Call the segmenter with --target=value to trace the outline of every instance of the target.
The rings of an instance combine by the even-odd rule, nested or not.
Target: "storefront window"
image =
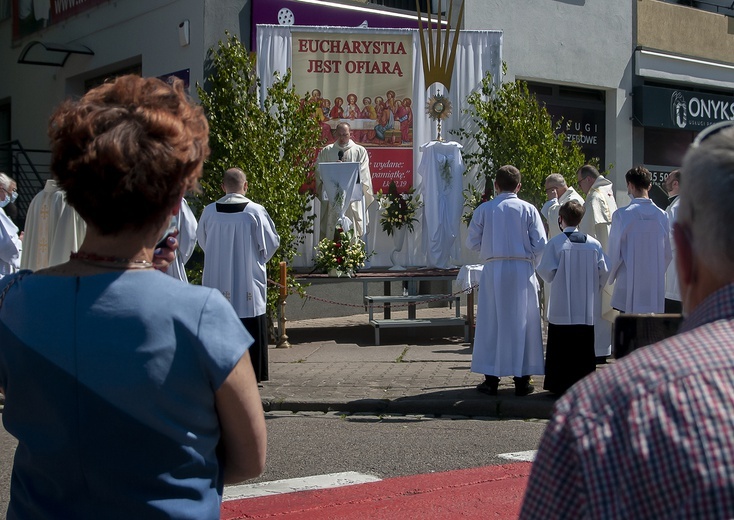
[[[682,163],[683,157],[694,138],[695,132],[689,131],[649,128],[644,128],[644,160],[645,164],[661,166],[668,166],[672,169],[680,167]]]

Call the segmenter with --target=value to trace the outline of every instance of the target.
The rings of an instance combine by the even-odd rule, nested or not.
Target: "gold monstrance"
[[[464,2],[462,2],[456,27],[453,32],[453,39],[451,39],[451,27],[443,27],[441,14],[443,11],[439,0],[435,34],[431,26],[431,2],[428,3],[427,23],[424,28],[420,4],[416,3],[419,25],[422,64],[423,64],[425,89],[428,89],[433,83],[443,83],[447,92],[451,87],[451,80],[454,67],[458,40],[459,28],[462,24],[464,11]],[[451,104],[448,98],[438,93],[428,100],[426,106],[426,111],[430,119],[437,122],[437,140],[442,142],[441,131],[441,122],[451,114]],[[449,6],[448,20],[452,19],[453,0],[448,0]]]
[[[443,141],[441,134],[441,128],[442,120],[447,118],[451,115],[452,107],[450,100],[442,95],[441,95],[440,91],[434,96],[428,99],[426,106],[426,111],[430,119],[437,122],[437,141]]]

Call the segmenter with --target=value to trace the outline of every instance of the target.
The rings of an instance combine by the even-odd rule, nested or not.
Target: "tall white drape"
[[[502,31],[461,31],[458,36],[458,43],[450,91],[438,83],[425,89],[419,32],[413,29],[392,29],[370,28],[257,25],[258,73],[261,80],[261,99],[266,95],[268,87],[272,85],[274,73],[284,74],[290,66],[292,58],[291,31],[323,33],[373,34],[413,34],[413,105],[414,111],[413,128],[414,186],[419,187],[422,181],[417,169],[421,158],[420,146],[436,138],[436,124],[429,119],[424,110],[428,99],[439,91],[450,100],[453,106],[452,114],[442,122],[442,135],[445,140],[456,139],[450,132],[462,128],[471,128],[470,118],[462,112],[467,108],[466,98],[478,87],[487,72],[491,73],[496,82],[501,82]],[[391,266],[390,255],[394,247],[392,239],[380,230],[379,211],[376,203],[369,207],[371,227],[368,232],[368,249],[376,252],[371,260],[371,266]],[[426,256],[422,246],[422,229],[419,221],[413,233],[408,235],[406,265],[426,265]],[[301,266],[313,265],[313,235],[308,235],[294,263]],[[461,264],[476,263],[477,256],[463,247],[457,260]],[[469,142],[462,142],[464,153],[471,152],[476,144]],[[461,238],[458,242],[463,244],[466,234],[466,226],[461,224]],[[313,210],[318,219],[319,203],[316,199]],[[467,186],[472,174],[464,177],[463,185]]]

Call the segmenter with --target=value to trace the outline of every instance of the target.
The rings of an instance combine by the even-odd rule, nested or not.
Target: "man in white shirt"
[[[363,196],[361,200],[351,202],[344,215],[350,219],[354,226],[356,236],[364,240],[369,222],[367,210],[374,200],[369,162],[369,156],[367,150],[362,146],[355,143],[351,138],[350,127],[348,123],[342,122],[337,125],[336,130],[337,141],[323,148],[318,154],[315,183],[315,196],[321,202],[320,225],[320,239],[333,237],[339,215],[339,211],[333,206],[332,202],[324,199],[324,189],[318,165],[324,162],[335,162],[339,161],[359,163],[359,180]]]
[[[231,168],[224,172],[222,186],[226,195],[214,203],[207,205],[202,213],[197,230],[197,239],[205,254],[202,285],[218,289],[230,302],[255,342],[249,350],[258,383],[268,380],[268,329],[266,312],[267,292],[267,282],[266,265],[279,246],[280,240],[273,222],[265,208],[246,197],[248,185],[245,173],[238,168]]]
[[[607,179],[593,166],[588,164],[581,167],[577,172],[577,179],[579,187],[586,195],[584,216],[579,226],[579,231],[592,237],[599,241],[605,253],[609,256],[608,242],[613,214],[617,209],[612,182]],[[612,324],[619,313],[612,308],[611,301],[613,287],[607,285],[602,289],[600,314],[595,321],[595,350],[597,363],[606,363],[607,356],[611,356]]]
[[[675,243],[672,236],[673,225],[676,221],[680,203],[679,194],[680,170],[674,170],[669,173],[664,185],[669,197],[669,204],[665,210],[669,220],[670,232],[670,240],[673,258],[675,258]],[[678,279],[676,263],[672,260],[666,272],[665,281],[665,313],[682,313],[681,293]]]
[[[639,166],[629,170],[625,175],[628,191],[632,199],[629,205],[616,211],[613,215],[610,233],[608,254],[611,264],[609,282],[616,282],[612,298],[612,306],[619,311],[627,313],[662,313],[664,309],[665,281],[665,272],[672,258],[669,231],[668,217],[665,212],[656,206],[648,196],[648,192],[651,185],[651,174],[646,168]]]
[[[507,165],[497,171],[494,185],[496,196],[491,200],[480,205],[474,212],[468,231],[466,247],[479,253],[484,266],[480,277],[475,339],[471,367],[472,372],[485,374],[485,381],[477,386],[477,390],[488,395],[497,395],[500,376],[514,376],[515,394],[523,397],[534,391],[529,379],[532,374],[542,374],[544,369],[543,352],[537,282],[535,271],[546,243],[546,235],[539,212],[534,206],[518,198],[521,176],[517,168]]]
[[[557,394],[562,394],[575,383],[595,370],[594,334],[595,318],[598,314],[601,290],[607,282],[609,271],[606,257],[599,242],[592,237],[579,232],[577,227],[583,217],[584,207],[573,199],[560,207],[558,222],[564,231],[548,241],[537,269],[538,274],[552,289],[548,315],[548,334],[546,354],[544,389]]]

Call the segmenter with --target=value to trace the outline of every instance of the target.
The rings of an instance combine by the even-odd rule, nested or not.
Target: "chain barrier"
[[[442,295],[436,298],[401,304],[397,303],[381,304],[374,304],[372,308],[378,310],[382,310],[386,308],[392,310],[442,301],[450,300],[459,295],[463,294],[467,294],[478,287],[478,283],[465,290],[461,290],[447,295]],[[365,304],[355,304],[339,302],[307,294],[306,292],[304,298],[329,304],[358,308],[362,308],[366,306]],[[276,288],[280,291],[285,286],[268,278],[268,283]],[[285,287],[287,294],[298,294],[297,291],[291,288]]]

